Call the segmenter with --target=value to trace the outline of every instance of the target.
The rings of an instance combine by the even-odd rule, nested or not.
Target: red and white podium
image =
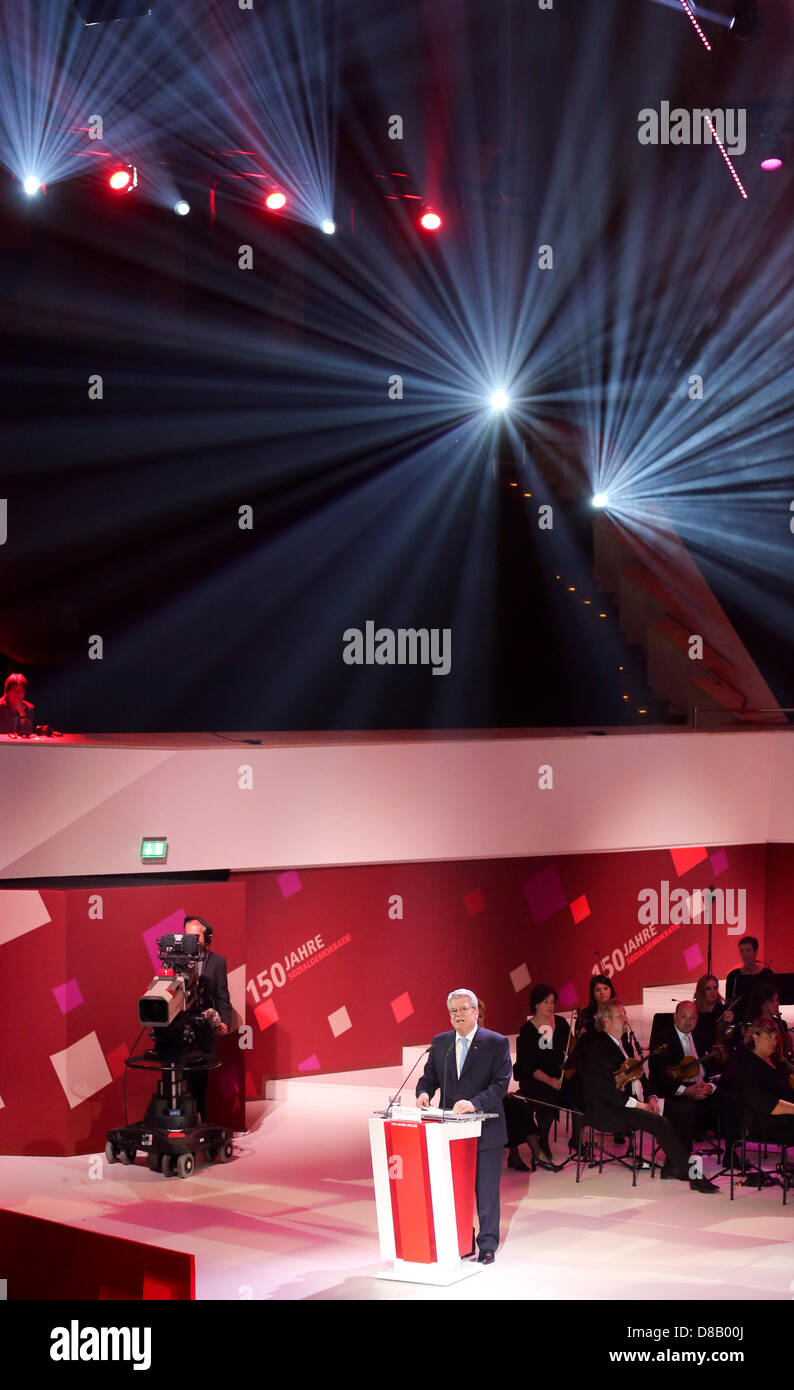
[[[458,1115],[431,1108],[396,1106],[388,1112],[369,1119],[370,1140],[381,1256],[393,1265],[377,1277],[443,1286],[481,1272],[484,1265],[460,1259],[471,1250],[474,1212],[477,1141],[485,1114]]]

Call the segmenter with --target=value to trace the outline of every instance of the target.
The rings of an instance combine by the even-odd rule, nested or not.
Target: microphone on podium
[[[385,1113],[385,1117],[388,1117],[399,1098],[405,1086],[421,1060],[430,1053],[430,1048],[428,1047],[419,1056],[402,1082],[396,1094],[390,1100]]]

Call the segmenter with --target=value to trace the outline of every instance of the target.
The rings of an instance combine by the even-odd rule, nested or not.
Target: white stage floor
[[[0,1186],[3,1207],[195,1254],[197,1299],[479,1300],[484,1299],[790,1299],[794,1285],[794,1199],[783,1209],[780,1188],[739,1190],[731,1205],[727,1179],[720,1179],[720,1195],[700,1195],[679,1184],[640,1174],[635,1190],[625,1169],[586,1170],[578,1188],[573,1164],[560,1174],[505,1171],[502,1186],[502,1242],[495,1263],[478,1277],[442,1290],[376,1280],[379,1258],[366,1122],[374,1103],[383,1105],[400,1070],[282,1083],[291,1095],[249,1107],[250,1132],[237,1138],[233,1163],[200,1169],[187,1181],[151,1174],[141,1157],[134,1168],[102,1164],[102,1177],[90,1177],[91,1158],[0,1157]],[[717,1166],[707,1158],[706,1174]]]

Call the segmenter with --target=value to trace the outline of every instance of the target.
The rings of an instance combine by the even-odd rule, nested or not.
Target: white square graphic
[[[232,1023],[232,1029],[237,1028],[246,1018],[246,966],[243,964],[228,973],[227,982],[233,1016]]]
[[[328,1016],[328,1022],[335,1038],[352,1027],[347,1008],[344,1006]]]
[[[510,972],[510,980],[516,993],[531,983],[531,977],[526,963],[522,963],[519,967]]]
[[[0,946],[15,939],[50,922],[51,918],[39,892],[32,890],[3,890],[0,894]]]
[[[52,1054],[50,1059],[72,1109],[113,1081],[112,1077],[96,1033],[92,1032],[60,1052]]]

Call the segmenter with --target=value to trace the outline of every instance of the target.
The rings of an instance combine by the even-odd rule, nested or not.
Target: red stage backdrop
[[[706,915],[697,892],[715,886],[713,970],[723,977],[738,961],[737,940],[748,932],[764,939],[766,847],[754,845],[543,858],[301,870],[248,876],[247,1002],[255,1042],[248,1064],[248,1094],[260,1094],[268,1077],[398,1064],[402,1045],[424,1043],[448,1024],[444,1000],[449,989],[466,985],[486,1001],[488,1026],[507,1033],[516,1032],[526,1016],[530,982],[542,981],[557,987],[563,1011],[585,1002],[596,951],[601,953],[625,1003],[640,1002],[644,985],[693,981],[706,970],[707,932],[704,923],[679,919]],[[787,951],[779,950],[778,970],[787,964]],[[793,849],[782,848],[790,866]]]
[[[449,989],[467,985],[486,1000],[488,1025],[514,1033],[525,1019],[530,982],[542,980],[558,988],[564,1011],[585,1000],[597,949],[605,959],[625,1002],[638,1003],[644,985],[692,981],[705,971],[707,934],[699,892],[715,885],[714,970],[722,976],[737,963],[739,935],[755,934],[777,970],[794,969],[788,928],[794,909],[794,846],[753,845],[595,855],[320,869],[243,874],[224,884],[57,891],[0,890],[0,957],[4,1006],[0,1014],[0,1152],[69,1153],[101,1151],[106,1129],[122,1122],[122,1065],[137,1037],[137,999],[150,978],[152,939],[180,922],[185,907],[210,920],[251,1033],[225,1040],[223,1071],[214,1073],[210,1100],[218,1119],[243,1129],[242,1068],[249,1096],[262,1095],[268,1078],[399,1064],[402,1046],[423,1043],[447,1024],[444,999]],[[129,1118],[139,1118],[149,1094],[150,1081],[137,1075],[129,1083]]]

